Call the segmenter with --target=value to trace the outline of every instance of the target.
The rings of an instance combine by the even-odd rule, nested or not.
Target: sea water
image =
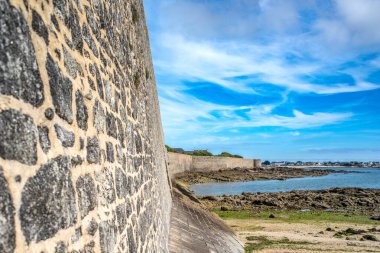
[[[210,183],[196,184],[191,186],[190,189],[195,192],[195,194],[199,196],[212,195],[235,195],[240,194],[243,192],[249,192],[253,193],[258,192],[285,192],[295,190],[319,190],[337,187],[354,187],[365,188],[380,189],[380,169],[374,168],[328,168],[336,171],[341,170],[352,172],[347,174],[339,173],[334,173],[324,176],[313,177],[295,178],[284,180],[262,180],[242,182],[232,182]]]

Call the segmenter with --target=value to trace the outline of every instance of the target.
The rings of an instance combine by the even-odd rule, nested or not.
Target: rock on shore
[[[339,211],[348,211],[365,214],[376,215],[380,215],[380,190],[374,189],[348,188],[333,188],[326,190],[281,192],[271,193],[244,193],[240,195],[206,196],[200,199],[206,206],[211,209],[238,210],[316,210]]]

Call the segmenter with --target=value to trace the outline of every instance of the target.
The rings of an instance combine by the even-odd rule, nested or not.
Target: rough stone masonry
[[[0,253],[20,252],[53,253],[130,252],[167,252],[171,202],[170,191],[167,175],[161,123],[148,37],[143,8],[142,0],[0,0]]]

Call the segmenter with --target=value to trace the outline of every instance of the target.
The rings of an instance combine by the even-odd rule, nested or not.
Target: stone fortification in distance
[[[246,169],[261,168],[261,159],[249,159],[228,157],[210,156],[194,156],[183,154],[178,153],[168,152],[168,171],[171,178],[176,174],[188,171],[195,172],[217,171],[220,170],[228,170],[236,168]]]

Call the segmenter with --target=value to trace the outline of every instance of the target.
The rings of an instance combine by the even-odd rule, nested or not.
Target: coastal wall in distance
[[[45,253],[74,252],[108,253],[115,252],[168,252],[168,244],[171,202],[170,188],[166,168],[166,159],[157,94],[142,0],[64,0],[0,0],[0,249],[0,253],[27,252]]]
[[[193,157],[193,156],[182,154],[170,152],[167,152],[168,158],[168,173],[170,178],[173,178],[174,175],[180,173],[188,171],[190,171],[192,167]]]
[[[207,156],[194,156],[183,154],[168,152],[168,173],[171,179],[176,174],[188,171],[197,172],[213,171],[234,169],[235,168],[246,168],[244,169],[261,168],[261,159],[253,159],[235,158],[229,157]]]
[[[235,168],[250,169],[254,168],[254,159],[235,158],[229,157],[207,156],[195,156],[193,157],[192,166],[192,170],[195,171],[209,171],[226,170]]]
[[[254,159],[254,168],[261,168],[262,167],[261,160],[262,159]]]

